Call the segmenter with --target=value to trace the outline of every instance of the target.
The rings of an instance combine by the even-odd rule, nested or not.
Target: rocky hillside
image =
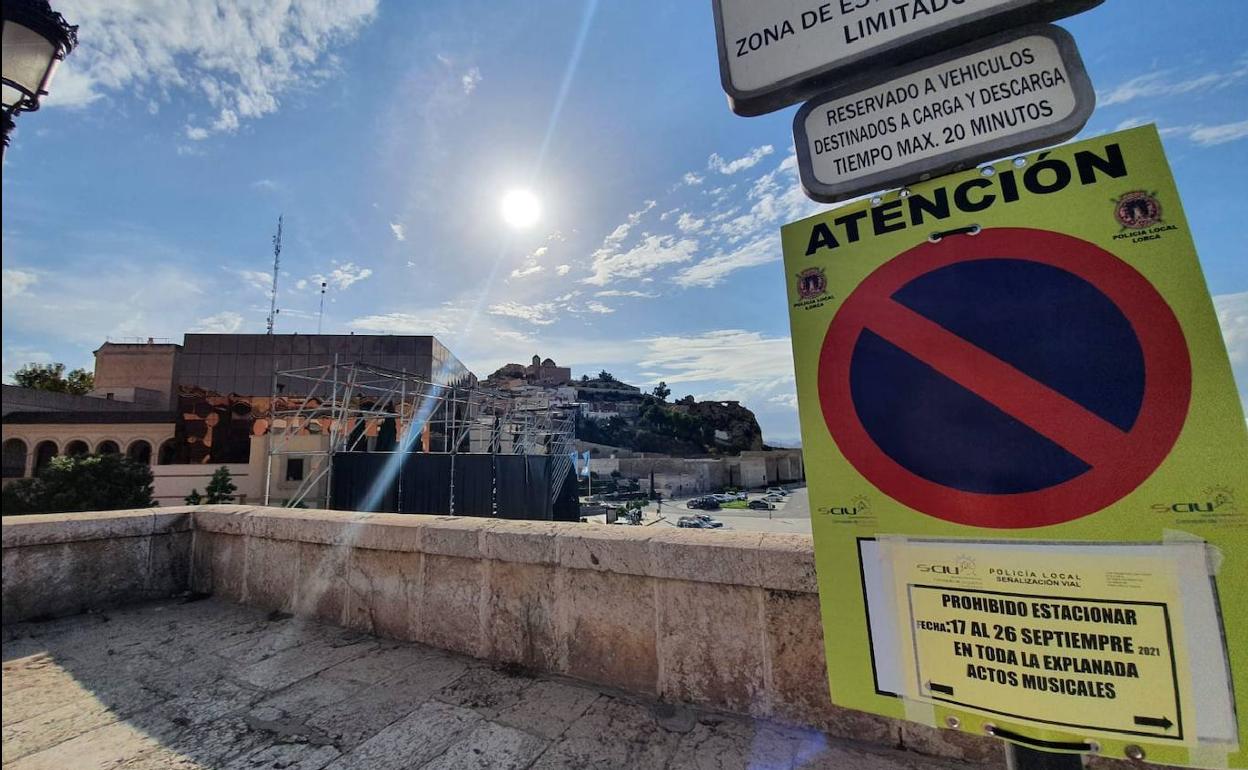
[[[694,402],[690,396],[671,405],[651,395],[636,394],[636,414],[630,409],[606,419],[579,419],[577,426],[577,437],[585,441],[611,445],[635,451],[663,453],[678,456],[717,455],[733,455],[745,450],[760,450],[764,448],[761,431],[753,412],[734,401],[725,402],[713,401]]]

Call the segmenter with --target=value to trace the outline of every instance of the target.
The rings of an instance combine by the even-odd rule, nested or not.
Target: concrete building
[[[270,407],[275,371],[314,368],[339,363],[362,363],[406,372],[426,380],[446,384],[475,384],[476,378],[443,344],[431,336],[347,335],[186,334],[182,345],[153,340],[135,343],[106,342],[95,351],[95,389],[89,397],[3,386],[3,481],[32,476],[57,455],[119,452],[153,467],[155,496],[161,505],[180,504],[193,487],[202,492],[210,476],[221,465],[231,468],[240,501],[263,498]],[[283,456],[275,459],[270,488],[274,501],[295,490],[302,480],[301,458]],[[292,380],[283,384],[281,398],[290,400],[307,394],[308,383]],[[320,449],[325,437],[311,434],[286,438],[309,443],[309,448]]]

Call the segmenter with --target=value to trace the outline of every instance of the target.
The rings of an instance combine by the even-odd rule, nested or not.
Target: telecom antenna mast
[[[274,252],[273,278],[272,282],[271,305],[270,313],[267,320],[267,334],[272,335],[274,330],[275,318],[279,311],[276,305],[281,246],[283,216],[279,215],[278,225],[276,234],[273,238]]]
[[[318,316],[318,321],[317,334],[320,335],[322,330],[322,326],[324,307],[324,303],[327,286],[327,282],[322,280],[320,288],[320,308]]]

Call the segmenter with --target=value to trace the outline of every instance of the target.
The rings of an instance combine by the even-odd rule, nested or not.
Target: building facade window
[[[49,464],[52,459],[58,456],[58,448],[54,441],[46,440],[36,444],[34,468],[33,468],[35,475]]]
[[[151,465],[152,453],[151,444],[144,440],[138,440],[131,443],[127,449],[127,456],[132,460],[147,465]]]
[[[81,456],[89,454],[90,450],[86,442],[81,440],[75,440],[70,442],[66,445],[65,454],[70,457],[77,456]]]
[[[96,452],[98,454],[118,454],[120,451],[119,445],[115,441],[109,440],[104,440],[97,445]]]
[[[17,438],[12,438],[5,441],[3,445],[3,478],[22,478],[25,474],[28,448],[26,442]]]
[[[302,481],[304,477],[304,458],[290,458],[287,460],[285,478],[286,481]]]

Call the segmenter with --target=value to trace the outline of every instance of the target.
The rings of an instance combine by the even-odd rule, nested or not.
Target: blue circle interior
[[[1017,259],[995,258],[957,263],[922,275],[900,288],[891,298],[1127,432],[1138,417],[1144,393],[1145,373],[1143,354],[1131,324],[1115,304],[1086,280],[1052,265]],[[927,480],[962,491],[989,494],[1013,494],[1041,490],[1067,481],[1091,469],[1089,464],[996,406],[945,377],[919,358],[900,349],[867,328],[859,336],[851,359],[851,397],[860,422],[882,451],[906,469]]]

